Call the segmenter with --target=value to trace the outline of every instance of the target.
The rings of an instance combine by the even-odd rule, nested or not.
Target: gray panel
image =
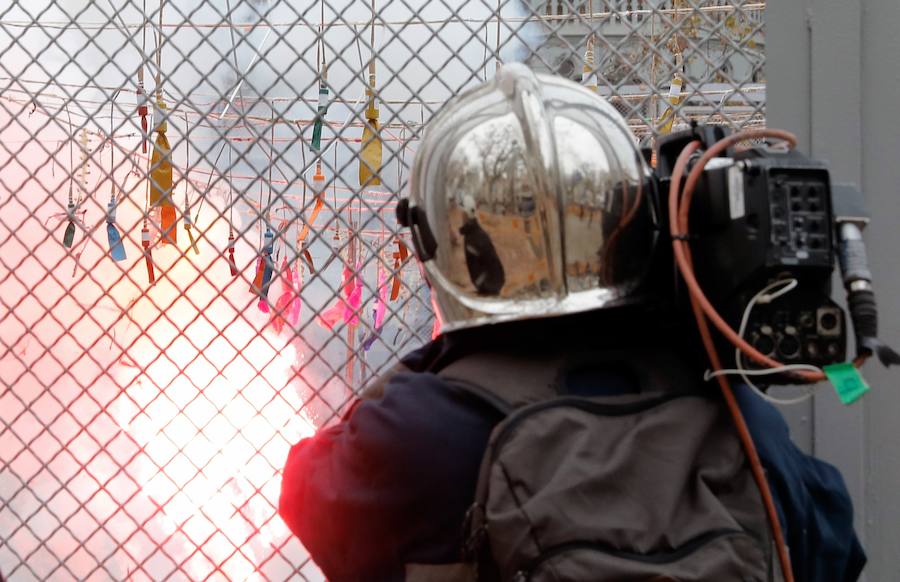
[[[881,78],[897,71],[897,63],[878,67],[877,72],[865,77],[863,71],[872,72],[862,57],[862,38],[885,62],[896,57],[900,50],[885,51],[867,28],[864,35],[860,1],[832,0],[810,0],[803,2],[774,2],[767,6],[768,90],[768,125],[793,130],[813,156],[830,161],[834,181],[862,183],[864,158],[874,157],[876,149],[884,159],[890,151],[900,151],[896,143],[871,143],[875,133],[896,140],[897,124],[885,125],[885,115],[900,96],[896,84],[887,92],[876,89],[883,101],[876,107],[863,104],[861,90],[864,86],[867,100]],[[873,580],[897,580],[897,567],[888,564],[900,543],[896,501],[884,507],[882,495],[895,499],[898,474],[896,455],[884,462],[883,431],[890,425],[878,423],[866,424],[867,418],[890,417],[892,393],[871,394],[854,406],[844,407],[826,386],[813,404],[813,449],[816,455],[840,468],[854,501],[856,528],[874,559],[866,574]],[[869,194],[871,209],[882,224],[894,218],[894,229],[881,229],[874,225],[870,237],[876,272],[896,274],[896,266],[888,270],[888,256],[897,246],[896,209]],[[865,185],[875,180],[869,173],[880,173],[877,179],[886,200],[892,184],[900,182],[896,177],[892,180],[867,160]],[[869,16],[865,24],[877,19],[886,36],[896,37],[897,21],[888,26],[882,19],[883,9]],[[896,280],[880,284],[882,304],[898,293]],[[793,411],[792,430],[803,429],[803,412]],[[882,371],[870,364],[865,371],[873,380],[886,378]],[[894,161],[882,159],[879,168],[887,166],[896,172]],[[883,309],[883,320],[899,318]],[[897,3],[883,0],[877,4],[891,5],[896,13]],[[836,283],[835,295],[842,300],[842,288]],[[863,111],[868,115],[863,133]]]
[[[805,8],[796,2],[777,2],[767,7],[768,79],[768,121],[771,126],[786,127],[798,133],[802,142],[811,143],[813,154],[830,159],[835,180],[855,180],[862,185],[873,218],[867,236],[871,264],[880,301],[881,338],[900,346],[900,263],[896,255],[900,242],[900,164],[896,163],[900,147],[900,118],[894,113],[900,98],[900,5],[894,0],[869,0],[863,11],[859,1],[811,0]],[[858,531],[863,534],[870,561],[866,576],[872,580],[900,580],[896,554],[900,541],[900,435],[896,414],[900,407],[897,373],[872,362],[863,370],[873,389],[862,402],[850,408],[842,407],[830,394],[818,397],[815,407],[815,453],[839,466],[854,497]],[[808,14],[810,29],[804,25]]]
[[[765,19],[767,51],[766,71],[767,87],[767,124],[771,127],[788,129],[797,135],[800,148],[808,151],[811,131],[810,90],[810,37],[807,0],[793,0],[789,2],[767,2]]]
[[[880,303],[880,327],[882,339],[897,347],[900,343],[900,263],[897,253],[900,243],[900,168],[897,158],[900,153],[900,121],[895,112],[900,97],[900,3],[895,0],[867,1],[863,15],[862,76],[863,98],[861,109],[863,113],[862,181],[872,218],[867,234],[870,260]],[[868,572],[871,580],[900,580],[897,551],[900,547],[900,429],[898,425],[900,371],[896,367],[889,371],[871,362],[864,371],[873,389],[866,397],[866,448],[868,473],[866,481],[867,527],[867,548],[871,562]]]
[[[859,183],[861,176],[861,98],[860,93],[861,11],[859,2],[840,0],[813,0],[811,11],[811,96],[810,104],[812,115],[811,138],[811,154],[830,162],[833,181]],[[857,530],[863,539],[866,510],[864,491],[865,457],[864,422],[866,402],[862,401],[851,407],[843,406],[833,392],[825,392],[815,400],[815,421],[814,450],[817,456],[837,466],[841,470],[855,504]],[[843,295],[838,285],[835,292],[838,297]]]
[[[766,9],[766,37],[768,58],[766,62],[767,96],[767,124],[771,127],[787,129],[797,135],[800,149],[808,152],[811,132],[811,114],[809,104],[810,92],[810,38],[805,1],[798,1],[768,3]],[[811,402],[780,408],[790,427],[792,439],[804,451],[811,452],[813,444],[813,411]]]

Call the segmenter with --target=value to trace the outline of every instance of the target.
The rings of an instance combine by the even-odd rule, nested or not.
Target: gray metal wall
[[[900,2],[893,0],[780,0],[767,4],[767,36],[768,125],[796,131],[805,150],[830,161],[834,180],[861,184],[873,217],[867,233],[871,264],[880,301],[882,338],[900,347],[900,164]],[[873,389],[853,407],[843,407],[832,393],[825,392],[807,407],[787,412],[798,444],[840,467],[854,500],[857,527],[871,560],[866,571],[868,581],[900,581],[900,369],[886,370],[873,362],[866,366],[865,375]]]

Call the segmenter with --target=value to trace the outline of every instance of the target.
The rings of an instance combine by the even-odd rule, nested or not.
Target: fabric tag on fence
[[[834,387],[839,397],[843,404],[848,405],[852,404],[870,389],[870,388],[857,369],[852,363],[846,362],[827,366],[822,369]]]

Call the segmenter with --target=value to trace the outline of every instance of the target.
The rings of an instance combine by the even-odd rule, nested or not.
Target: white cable
[[[749,380],[748,375],[759,376],[774,374],[793,371],[809,371],[822,372],[816,366],[801,364],[794,365],[788,365],[775,368],[756,370],[734,369],[726,369],[715,371],[707,370],[704,376],[704,380],[709,380],[717,376],[726,375],[740,375],[746,385],[765,401],[778,405],[791,405],[805,402],[815,393],[812,387],[807,388],[802,395],[795,398],[785,399],[777,398],[770,395],[763,391]]]
[[[735,359],[738,372],[745,384],[759,396],[768,402],[778,405],[790,405],[802,403],[811,398],[814,392],[814,386],[807,387],[803,394],[794,398],[782,399],[771,396],[762,390],[749,379],[748,375],[764,375],[757,372],[779,373],[778,371],[791,366],[755,371],[744,369],[740,350],[735,348]],[[738,334],[743,338],[749,319],[750,314],[754,306],[758,304],[767,304],[791,291],[799,285],[797,279],[791,278],[774,282],[764,288],[751,299],[744,311]],[[798,364],[803,370],[821,372],[819,368],[810,365]]]
[[[723,369],[715,371],[707,370],[704,375],[704,380],[707,381],[715,377],[725,375],[740,375],[748,387],[756,393],[761,398],[773,404],[784,405],[789,405],[801,403],[809,399],[813,393],[813,389],[810,387],[800,396],[788,399],[782,399],[774,397],[761,390],[748,379],[747,376],[761,376],[793,371],[805,371],[822,372],[819,368],[815,366],[806,364],[793,364],[773,368],[753,370],[747,370],[742,368],[736,369]]]
[[[776,398],[763,391],[750,380],[748,376],[762,376],[794,371],[808,371],[821,372],[820,368],[807,364],[795,364],[756,370],[746,370],[742,364],[742,357],[740,349],[735,348],[735,360],[737,368],[714,371],[707,370],[704,375],[705,382],[720,375],[739,375],[747,386],[765,401],[779,405],[789,405],[801,403],[809,399],[814,393],[814,387],[808,387],[800,397],[785,399]],[[798,283],[797,279],[791,278],[776,281],[766,286],[749,301],[743,313],[738,335],[743,338],[748,324],[751,311],[758,304],[767,304],[784,295],[797,287]]]
[[[704,381],[708,381],[713,378],[724,375],[736,375],[761,376],[796,371],[804,371],[821,372],[821,369],[813,365],[805,364],[792,364],[771,368],[746,370],[742,368],[713,370],[707,370],[704,374]]]
[[[782,296],[797,287],[798,283],[797,279],[792,278],[790,279],[784,279],[774,282],[767,286],[753,297],[745,310],[744,316],[747,316],[752,307],[757,304],[766,304]],[[777,291],[772,292],[773,289],[777,289]]]

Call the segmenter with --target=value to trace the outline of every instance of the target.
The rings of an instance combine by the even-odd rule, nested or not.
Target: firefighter
[[[340,421],[292,447],[284,469],[279,513],[330,581],[589,580],[775,580],[781,576],[763,500],[738,439],[715,389],[703,381],[696,331],[653,304],[647,285],[656,238],[648,193],[650,173],[621,115],[598,95],[562,78],[535,74],[523,65],[509,64],[489,82],[456,98],[431,122],[415,160],[410,197],[398,213],[409,228],[443,329],[435,341],[407,355],[392,371],[365,388]],[[739,386],[735,392],[762,462],[789,553],[793,578],[804,582],[857,580],[866,557],[854,532],[851,502],[839,471],[795,448],[779,411]],[[530,191],[535,204],[524,217],[516,203],[478,220],[478,237],[492,258],[475,268],[462,233],[502,192]],[[603,215],[601,221],[568,210],[585,199]],[[509,227],[515,219],[531,221],[530,231]]]

